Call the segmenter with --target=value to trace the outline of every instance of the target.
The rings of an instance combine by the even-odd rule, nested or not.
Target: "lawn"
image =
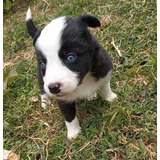
[[[32,159],[55,160],[67,159],[78,160],[82,159],[91,160],[151,160],[155,160],[157,155],[157,57],[157,37],[156,0],[146,0],[142,1],[134,0],[111,0],[113,1],[105,0],[45,0],[41,1],[39,0],[25,1],[19,0],[19,2],[15,3],[11,9],[5,10],[4,17],[4,32],[3,36],[4,42],[3,48],[4,62],[4,72],[9,68],[14,69],[21,76],[10,83],[4,91],[3,110],[4,123],[3,132],[4,137],[3,141],[5,150],[12,150],[21,156],[20,160],[34,160]],[[114,71],[111,83],[113,91],[118,95],[118,99],[111,103],[101,100],[99,94],[97,99],[90,101],[85,100],[77,101],[77,112],[82,130],[75,140],[67,141],[67,132],[63,118],[60,113],[57,105],[53,99],[52,104],[45,110],[41,108],[40,101],[40,93],[38,86],[36,75],[36,60],[32,44],[32,40],[27,33],[25,25],[25,16],[29,6],[31,7],[33,19],[37,27],[42,28],[54,18],[65,15],[75,17],[81,14],[90,14],[96,16],[101,22],[101,28],[89,30],[97,37],[103,47],[107,50],[113,61],[114,67]]]

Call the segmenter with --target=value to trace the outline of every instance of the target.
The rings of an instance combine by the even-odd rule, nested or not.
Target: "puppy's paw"
[[[45,109],[47,109],[45,108],[49,105],[45,102],[42,102],[41,105],[42,108]]]
[[[51,100],[49,98],[46,94],[42,95],[41,96],[41,107],[44,109],[46,109],[47,106],[51,104]]]
[[[87,98],[88,101],[91,101],[97,98],[97,93],[93,94],[92,96]]]
[[[110,92],[105,99],[106,100],[112,102],[117,98],[117,96],[114,92]]]
[[[74,138],[76,138],[77,134],[80,132],[81,128],[79,124],[79,122],[77,118],[77,116],[70,122],[65,121],[68,132],[67,134],[67,138],[70,140]]]
[[[79,128],[76,128],[72,130],[68,130],[67,137],[70,141],[71,140],[75,138],[76,138],[76,137],[80,131],[81,129],[81,127],[77,127]]]

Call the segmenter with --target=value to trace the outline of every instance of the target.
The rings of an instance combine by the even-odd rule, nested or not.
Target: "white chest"
[[[89,98],[93,96],[101,86],[104,82],[104,79],[101,79],[97,81],[91,76],[89,75],[85,75],[87,76],[83,79],[82,84],[77,87],[76,90],[73,91],[67,98],[67,100],[73,100],[78,99]]]

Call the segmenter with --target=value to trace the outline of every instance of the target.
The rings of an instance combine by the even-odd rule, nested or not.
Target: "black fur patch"
[[[67,122],[73,122],[71,121],[75,118],[76,114],[75,102],[69,102],[57,100],[58,105],[61,112]]]
[[[37,74],[38,82],[41,93],[42,94],[46,93],[45,92],[44,87],[44,83],[43,78],[45,74],[45,70],[42,70],[40,66],[41,62],[45,63],[46,64],[47,63],[47,59],[45,58],[41,52],[42,51],[39,51],[36,47],[35,50],[37,61]]]
[[[90,67],[92,59],[91,59],[93,52],[93,47],[91,43],[92,37],[87,29],[84,25],[84,24],[79,23],[76,19],[67,19],[67,24],[63,31],[61,39],[61,47],[59,51],[59,56],[60,58],[67,67],[71,70],[78,73],[80,81],[87,74],[90,69]],[[76,55],[77,56],[77,60],[73,63],[67,64],[65,60],[67,55],[69,54],[72,53]]]
[[[86,23],[88,27],[100,27],[101,26],[100,22],[97,18],[90,15],[81,15],[78,17],[77,18],[78,21],[79,19],[80,23]]]
[[[39,29],[35,34],[33,40],[33,46],[35,46],[35,44],[41,33],[42,29]]]
[[[113,69],[113,66],[110,58],[106,51],[102,48],[96,39],[96,38],[91,35],[83,21],[80,24],[80,20],[77,18],[73,19],[67,18],[66,22],[66,26],[63,31],[61,39],[61,47],[59,51],[59,56],[63,63],[71,70],[79,74],[79,84],[83,80],[84,76],[89,72],[97,79],[105,77],[109,71]],[[73,53],[77,56],[77,60],[73,63],[67,64],[65,61],[66,57],[68,53]]]
[[[101,46],[98,41],[95,37],[93,37],[94,45],[96,46],[94,51],[93,60],[92,58],[92,63],[90,71],[92,76],[96,78],[97,80],[101,78],[104,78],[107,74],[109,71],[113,70],[113,66],[112,61],[106,50],[102,47]]]
[[[40,69],[40,64],[43,62],[43,63],[47,64],[47,59],[43,56],[42,52],[37,49],[36,47],[35,50],[35,51],[37,59],[37,64]],[[42,74],[43,77],[45,74],[45,70],[39,69],[41,70]]]

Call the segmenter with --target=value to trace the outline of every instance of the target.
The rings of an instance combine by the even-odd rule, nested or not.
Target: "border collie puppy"
[[[110,83],[113,66],[112,62],[110,57],[105,50],[99,43],[95,37],[91,35],[87,27],[100,27],[100,23],[98,19],[90,15],[81,15],[77,18],[61,17],[53,20],[47,25],[42,29],[37,29],[33,23],[30,8],[29,8],[27,12],[26,19],[26,24],[29,35],[33,38],[33,42],[37,59],[37,65],[38,81],[41,93],[41,104],[44,110],[49,103],[50,105],[50,98],[54,97],[56,99],[61,112],[65,120],[66,125],[68,132],[67,137],[70,139],[75,138],[80,131],[81,127],[79,126],[79,122],[76,115],[75,100],[77,99],[88,98],[90,99],[95,96],[95,95],[98,90],[103,100],[111,101],[118,96],[114,93],[113,93],[110,87]]]

